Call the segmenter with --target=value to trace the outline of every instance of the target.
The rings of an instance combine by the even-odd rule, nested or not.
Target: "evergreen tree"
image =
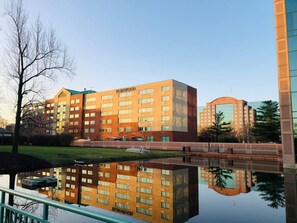
[[[285,195],[284,178],[280,174],[266,173],[264,174],[262,173],[257,172],[253,174],[256,178],[257,180],[256,190],[260,192],[260,197],[261,195],[262,199],[268,202],[268,206],[276,209],[280,208],[285,207]]]
[[[222,140],[223,136],[225,136],[232,131],[232,128],[230,126],[231,122],[224,122],[224,115],[222,111],[220,111],[214,115],[214,121],[209,129],[210,129],[210,131],[214,137],[215,142],[220,142],[218,141]]]
[[[258,110],[257,108],[256,119],[253,129],[252,127],[252,134],[257,141],[266,142],[280,142],[280,123],[279,106],[278,102],[274,102],[270,100],[268,101],[263,101],[264,105],[262,105]]]

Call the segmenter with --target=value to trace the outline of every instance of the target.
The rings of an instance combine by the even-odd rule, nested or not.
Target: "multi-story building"
[[[80,92],[64,88],[59,91],[53,99],[46,100],[44,112],[46,121],[52,121],[46,125],[51,128],[43,131],[46,134],[69,133],[73,134],[76,138],[88,138],[92,140],[108,140],[112,139],[133,140],[160,141],[195,141],[197,130],[197,90],[194,88],[180,82],[173,80],[167,80],[153,83],[100,92],[97,92],[85,90]]]
[[[274,0],[275,17],[276,37],[278,71],[278,80],[280,104],[281,127],[282,131],[283,157],[284,167],[296,168],[297,142],[297,0]]]
[[[231,122],[231,127],[237,132],[241,132],[245,130],[250,128],[253,124],[255,119],[255,111],[252,107],[248,105],[246,101],[242,100],[238,100],[234,98],[230,97],[221,97],[216,99],[211,102],[207,103],[206,107],[198,109],[199,113],[198,114],[199,118],[198,127],[199,130],[211,126],[214,121],[215,114],[219,112],[223,112],[225,122]]]

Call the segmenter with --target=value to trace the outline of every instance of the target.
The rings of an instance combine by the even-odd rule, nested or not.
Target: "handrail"
[[[67,211],[87,217],[91,218],[105,222],[112,223],[123,223],[136,222],[129,219],[123,218],[116,216],[110,216],[107,214],[102,213],[98,214],[99,213],[92,210],[82,209],[78,207],[72,206],[71,205],[52,200],[51,200],[33,195],[27,194],[17,191],[6,188],[0,187],[0,192],[2,192],[1,198],[5,197],[5,193],[24,198],[40,203],[44,204],[43,207],[43,213],[47,215],[48,213],[47,208],[50,206],[58,208]],[[2,204],[1,202],[0,207],[5,207],[7,206]],[[47,220],[47,216],[43,216],[43,218]]]

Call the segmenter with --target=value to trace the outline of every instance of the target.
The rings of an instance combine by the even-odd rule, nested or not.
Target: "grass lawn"
[[[71,147],[57,147],[35,146],[19,146],[19,154],[23,154],[32,156],[36,158],[44,160],[50,163],[54,166],[59,165],[64,165],[74,163],[74,160],[84,160],[86,163],[97,162],[121,161],[130,160],[148,159],[153,158],[159,158],[168,157],[181,156],[183,152],[179,151],[170,151],[152,150],[150,154],[142,154],[127,152],[123,149],[107,148],[103,148]],[[0,146],[0,152],[11,152],[11,146]]]

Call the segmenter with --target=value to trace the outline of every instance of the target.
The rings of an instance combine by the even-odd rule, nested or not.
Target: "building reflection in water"
[[[17,185],[21,186],[21,179],[25,177],[31,177],[52,176],[58,179],[58,184],[56,188],[47,187],[39,189],[39,193],[42,193],[55,200],[68,203],[73,203],[81,205],[88,205],[127,215],[152,222],[184,222],[194,216],[198,215],[198,168],[196,167],[156,163],[152,162],[120,162],[115,163],[106,163],[67,167],[49,169],[28,173],[23,173],[18,175]]]
[[[225,169],[220,167],[206,167],[204,168],[200,168],[200,175],[204,182],[208,184],[208,188],[214,189],[217,193],[228,196],[233,196],[237,195],[241,193],[246,193],[250,192],[254,184],[255,179],[253,178],[252,171],[240,170]]]
[[[52,176],[58,179],[58,185],[54,188],[40,188],[39,192],[53,199],[63,202],[100,208],[152,222],[184,222],[192,218],[191,221],[196,220],[203,216],[203,213],[199,214],[199,193],[198,184],[205,184],[217,193],[227,196],[236,196],[242,193],[257,191],[260,198],[264,201],[263,205],[276,209],[286,208],[287,223],[296,222],[297,211],[297,195],[296,171],[283,170],[278,162],[264,162],[245,160],[241,161],[233,160],[213,159],[196,157],[189,159],[177,158],[161,159],[139,162],[125,162],[105,163],[80,166],[63,167],[18,174],[17,183],[20,187],[22,178]],[[200,193],[205,193],[204,187]]]

